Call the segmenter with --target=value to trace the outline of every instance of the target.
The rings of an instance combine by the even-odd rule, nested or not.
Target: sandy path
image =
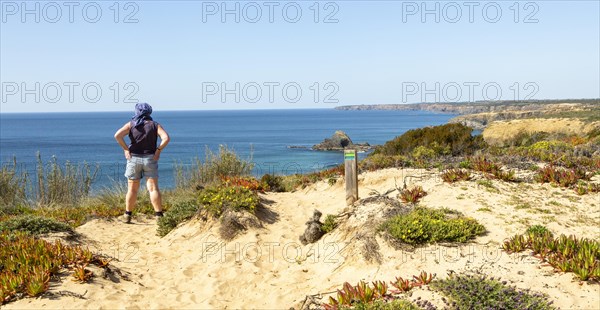
[[[504,238],[523,231],[530,224],[544,224],[556,233],[575,234],[582,237],[600,238],[600,195],[578,196],[570,191],[539,184],[514,184],[492,181],[493,188],[479,184],[475,180],[451,185],[442,183],[436,173],[431,171],[389,169],[360,175],[361,188],[360,197],[367,197],[372,189],[382,193],[404,183],[422,185],[429,194],[421,201],[423,205],[455,209],[475,218],[486,226],[490,233],[460,247],[435,245],[408,251],[393,250],[382,238],[376,238],[382,260],[379,264],[366,261],[360,249],[361,216],[370,217],[366,207],[356,212],[343,229],[337,229],[315,244],[302,246],[298,239],[314,209],[318,209],[324,214],[338,214],[346,208],[342,181],[330,187],[325,181],[293,193],[271,193],[264,196],[270,202],[260,217],[265,220],[264,228],[251,230],[227,243],[220,241],[216,227],[209,228],[201,221],[195,220],[180,227],[162,239],[155,235],[156,225],[153,221],[139,219],[132,226],[113,221],[94,220],[77,229],[92,249],[119,258],[112,264],[129,275],[130,280],[117,283],[98,277],[90,284],[75,284],[67,278],[52,291],[64,290],[85,294],[86,299],[63,297],[57,300],[41,299],[25,299],[5,305],[5,309],[40,308],[102,308],[154,309],[165,308],[224,309],[250,308],[267,309],[286,309],[304,300],[305,295],[334,290],[346,281],[354,283],[360,280],[391,280],[398,276],[408,277],[424,269],[443,278],[447,273],[478,270],[507,280],[521,288],[531,288],[549,294],[560,308],[572,309],[600,309],[600,285],[574,283],[572,274],[556,274],[525,253],[509,255],[497,249]],[[422,296],[440,301],[425,290],[416,290],[413,297]]]

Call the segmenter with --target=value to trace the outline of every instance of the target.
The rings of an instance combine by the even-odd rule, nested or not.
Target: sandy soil
[[[600,195],[578,196],[572,191],[546,185],[492,181],[492,187],[476,179],[451,185],[443,183],[436,171],[388,169],[362,174],[359,178],[361,198],[370,197],[373,190],[382,193],[404,183],[421,185],[429,193],[420,204],[436,208],[446,207],[460,211],[485,225],[490,232],[465,245],[435,245],[409,250],[396,250],[373,231],[385,212],[386,206],[373,200],[352,208],[345,205],[343,182],[339,180],[333,187],[323,181],[293,193],[269,193],[262,197],[270,202],[259,212],[264,228],[249,230],[227,243],[219,239],[218,224],[194,220],[181,226],[162,239],[155,235],[156,225],[152,220],[137,219],[135,224],[127,225],[114,221],[94,220],[76,229],[83,237],[82,242],[92,249],[118,258],[112,264],[129,277],[116,283],[98,276],[90,284],[78,284],[65,277],[51,288],[51,292],[67,291],[82,294],[84,298],[72,297],[25,299],[2,306],[7,309],[52,309],[65,308],[132,309],[185,308],[204,309],[287,309],[300,306],[307,295],[334,291],[345,282],[392,280],[397,276],[409,277],[423,270],[445,277],[450,272],[477,271],[500,277],[521,288],[528,288],[545,293],[562,309],[600,309],[600,284],[578,283],[572,274],[559,274],[526,253],[509,255],[499,249],[501,242],[513,234],[523,232],[528,225],[543,224],[557,234],[564,233],[590,238],[600,238]],[[315,208],[326,214],[346,214],[340,226],[315,244],[302,246],[298,240]],[[424,297],[441,306],[440,297],[426,290],[416,289],[410,298]],[[388,195],[395,198],[396,191]]]

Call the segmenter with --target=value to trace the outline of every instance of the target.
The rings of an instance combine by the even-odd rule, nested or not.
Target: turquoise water
[[[337,152],[322,152],[305,149],[289,149],[289,145],[309,147],[332,135],[337,130],[344,130],[354,142],[368,142],[373,145],[381,144],[410,129],[446,123],[454,115],[417,111],[342,111],[331,109],[313,109],[309,110],[250,110],[228,111],[154,111],[153,116],[170,134],[171,142],[162,154],[159,167],[161,187],[172,187],[174,183],[173,164],[178,163],[189,164],[197,157],[203,159],[207,147],[214,151],[218,150],[219,145],[226,145],[234,149],[242,158],[251,159],[255,165],[254,174],[258,176],[267,173],[287,174],[304,173],[337,165],[343,161],[342,154]],[[15,155],[20,168],[33,172],[38,150],[45,162],[55,155],[59,162],[90,163],[101,167],[94,185],[95,190],[108,185],[113,181],[125,181],[123,174],[125,162],[123,153],[113,137],[115,131],[130,119],[131,112],[104,112],[93,113],[0,114],[0,158],[3,163],[11,162]]]

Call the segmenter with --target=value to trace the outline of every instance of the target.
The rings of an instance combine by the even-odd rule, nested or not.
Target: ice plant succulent
[[[509,253],[515,253],[530,249],[535,256],[544,262],[546,262],[556,270],[562,272],[573,272],[581,281],[593,280],[600,281],[600,244],[598,241],[589,239],[579,239],[574,236],[570,236],[562,235],[557,238],[553,238],[551,232],[538,230],[531,227],[525,235],[516,235],[504,242],[503,249]]]
[[[401,277],[396,277],[395,281],[391,282],[392,286],[394,287],[401,292],[405,292],[409,291],[413,288],[413,284],[410,280],[404,279]]]
[[[421,186],[416,186],[409,189],[405,189],[401,191],[399,195],[401,200],[406,203],[410,203],[415,204],[422,198],[426,195],[427,195],[427,191],[426,193]]]
[[[93,276],[93,272],[87,269],[87,264],[83,265],[79,265],[74,268],[73,276],[73,280],[76,282],[82,283],[86,283],[90,281]]]
[[[442,172],[441,177],[443,181],[450,183],[454,183],[460,181],[466,181],[471,179],[471,175],[469,171],[464,169],[447,169]]]
[[[373,281],[371,287],[367,282],[361,281],[354,286],[347,282],[344,283],[342,289],[338,289],[335,298],[330,296],[328,304],[322,304],[323,308],[327,310],[347,309],[351,308],[368,309],[380,309],[377,307],[388,302],[397,300],[398,296],[392,295],[406,292],[415,287],[429,284],[435,276],[422,271],[418,276],[413,276],[413,280],[405,280],[401,277],[396,277],[395,281],[390,281],[391,285],[397,289],[397,291],[392,290],[388,290],[388,285],[382,281]],[[409,310],[414,308],[405,308]]]
[[[435,274],[431,274],[424,271],[420,271],[422,272],[417,276],[413,276],[414,286],[420,286],[430,284],[433,279],[434,279],[436,275]]]
[[[74,270],[74,278],[88,280],[91,272],[84,267],[91,263],[106,268],[109,262],[105,259],[94,255],[90,250],[79,247],[65,245],[58,241],[51,243],[22,232],[5,232],[0,234],[0,304],[12,301],[20,296],[38,297],[48,290],[51,277],[56,275],[65,269]]]

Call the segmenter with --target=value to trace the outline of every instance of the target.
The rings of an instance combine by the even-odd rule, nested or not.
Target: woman
[[[124,216],[124,220],[127,224],[131,222],[132,212],[135,207],[141,179],[146,176],[147,181],[146,185],[150,195],[151,202],[154,208],[156,217],[158,218],[163,216],[160,191],[158,185],[158,162],[162,150],[166,147],[170,140],[169,136],[159,123],[156,122],[151,118],[152,108],[148,103],[138,103],[135,107],[135,114],[132,119],[116,132],[114,136],[117,141],[124,151],[124,155],[127,160],[125,175],[128,179],[128,190],[126,196],[126,211]],[[124,139],[128,135],[131,143],[128,147]],[[158,137],[160,137],[161,143],[157,148]]]

